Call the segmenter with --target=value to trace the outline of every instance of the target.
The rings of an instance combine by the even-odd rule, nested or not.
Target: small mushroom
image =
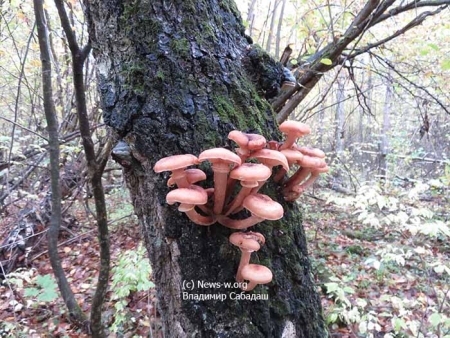
[[[202,170],[194,168],[195,169],[187,169],[185,170],[186,178],[189,183],[190,184],[194,184],[200,181],[206,180],[206,175]],[[175,180],[171,177],[167,182],[167,186],[171,187],[175,184]]]
[[[310,134],[311,131],[309,126],[303,123],[296,121],[285,121],[279,126],[279,130],[286,135],[287,138],[284,143],[280,146],[279,150],[288,149],[294,144],[297,138],[305,135]]]
[[[241,257],[240,262],[236,276],[236,281],[240,282],[244,281],[241,275],[241,271],[244,266],[249,264],[251,255],[251,253],[260,249],[261,245],[265,243],[265,239],[263,235],[259,233],[255,232],[234,232],[229,238],[230,243],[240,248],[241,252]]]
[[[266,145],[266,139],[262,135],[254,134],[247,134],[237,130],[233,130],[228,134],[228,138],[238,144],[240,146],[236,150],[242,161],[242,164],[247,159],[252,151],[263,149]]]
[[[274,201],[268,196],[261,194],[253,194],[246,197],[243,202],[244,207],[251,212],[252,216],[245,219],[239,220],[232,219],[226,216],[222,215],[217,215],[217,221],[224,226],[233,229],[245,229],[265,220],[277,220],[283,217],[284,211],[282,205]]]
[[[201,225],[208,226],[214,223],[215,219],[210,216],[203,216],[197,213],[194,206],[200,206],[206,204],[208,199],[208,193],[201,187],[192,185],[187,188],[179,188],[171,191],[166,195],[166,200],[169,205],[173,205],[174,203],[179,202],[180,204],[178,210],[185,213],[194,223]]]
[[[198,164],[198,160],[196,156],[188,154],[181,155],[175,155],[163,158],[158,161],[155,165],[153,169],[157,174],[164,171],[171,171],[172,173],[171,178],[174,182],[179,188],[187,188],[190,184],[186,177],[185,168],[192,165]]]
[[[230,166],[239,166],[241,163],[241,159],[237,155],[230,151],[224,148],[214,148],[202,152],[199,156],[199,161],[202,162],[206,160],[212,163],[212,168],[214,172],[214,203],[213,210],[214,214],[221,214],[225,200],[226,192],[227,188],[228,174],[231,171]]]
[[[262,164],[252,163],[245,163],[231,171],[230,176],[231,179],[240,180],[242,187],[238,194],[234,199],[225,209],[225,215],[228,215],[241,206],[243,201],[252,191],[252,189],[259,186],[259,182],[265,182],[269,178],[271,174],[271,170],[266,166]]]
[[[273,275],[270,269],[262,265],[254,264],[248,264],[242,268],[241,273],[244,280],[248,280],[250,282],[245,286],[243,288],[244,291],[250,291],[254,289],[258,284],[266,284],[271,282],[273,278]]]

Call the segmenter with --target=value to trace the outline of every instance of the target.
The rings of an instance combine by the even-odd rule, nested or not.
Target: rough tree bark
[[[312,278],[301,214],[296,205],[284,203],[285,216],[281,221],[264,222],[254,227],[266,236],[267,243],[251,260],[267,266],[274,272],[274,280],[266,287],[259,286],[252,293],[268,295],[268,300],[251,301],[231,299],[233,291],[239,293],[239,289],[213,288],[198,288],[198,282],[233,282],[241,253],[227,242],[231,231],[217,224],[207,227],[195,225],[175,207],[166,205],[165,197],[169,190],[166,185],[168,175],[156,175],[151,168],[158,159],[170,155],[188,153],[197,155],[203,150],[213,147],[235,147],[227,139],[228,132],[233,129],[263,134],[269,139],[281,139],[276,127],[276,118],[265,98],[281,82],[282,68],[258,48],[249,48],[239,13],[232,0],[122,1],[88,0],[86,4],[91,39],[98,66],[98,76],[105,122],[113,128],[131,148],[133,156],[125,169],[127,182],[153,267],[153,277],[157,286],[158,301],[166,337],[325,337],[326,333],[319,297]],[[224,301],[183,299],[183,291],[191,294],[219,294],[227,297]],[[265,192],[283,204],[282,197],[270,183]],[[182,290],[184,281],[195,281],[195,290]]]

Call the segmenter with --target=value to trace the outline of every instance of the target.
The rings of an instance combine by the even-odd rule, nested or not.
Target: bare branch
[[[57,8],[61,23],[63,29],[66,35],[70,49],[73,54],[78,54],[80,50],[77,42],[75,33],[70,22],[62,0],[54,0],[55,4]]]
[[[415,83],[410,80],[397,70],[391,62],[382,58],[378,55],[371,53],[370,54],[374,56],[375,56],[377,60],[381,63],[386,65],[387,67],[391,69],[401,78],[416,88],[417,88],[423,91],[435,101],[446,113],[450,115],[450,111],[448,109],[445,104],[444,104],[434,95],[426,88]]]
[[[447,5],[446,6],[450,4],[450,0],[433,0],[431,1],[414,1],[407,4],[403,6],[399,6],[388,11],[388,13],[380,15],[374,22],[371,26],[374,26],[383,21],[394,16],[407,11],[423,7],[434,7],[438,6]]]
[[[427,17],[436,15],[448,6],[443,6],[432,12],[428,11],[422,13],[406,25],[401,29],[397,31],[393,34],[385,38],[374,43],[369,44],[366,46],[349,55],[348,54],[348,59],[352,59],[359,55],[365,53],[374,48],[381,46],[406,32],[411,29],[422,24]]]
[[[47,141],[48,141],[48,139],[42,135],[20,124],[10,119],[0,115],[0,118],[16,126],[33,134]]]

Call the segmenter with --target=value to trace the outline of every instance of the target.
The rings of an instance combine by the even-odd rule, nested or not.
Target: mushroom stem
[[[222,212],[225,200],[227,185],[229,169],[228,164],[223,165],[219,165],[217,163],[213,165],[214,177],[214,205],[213,210],[214,214],[221,214]]]
[[[272,150],[278,150],[279,146],[279,142],[272,140],[268,142],[268,148]]]
[[[254,225],[263,221],[265,219],[256,216],[254,215],[245,219],[239,220],[235,220],[222,215],[218,215],[217,217],[217,221],[222,225],[229,228],[234,229],[240,230],[242,229],[246,229]]]
[[[214,217],[210,216],[203,216],[198,213],[195,209],[196,208],[192,208],[192,209],[185,212],[189,219],[195,223],[204,226],[208,226],[212,224],[216,221]]]
[[[258,186],[254,188],[253,187],[248,195],[250,195],[257,194],[259,190],[263,187],[266,182],[267,181],[260,181],[262,182],[258,182]],[[238,207],[226,214],[227,215],[231,213],[235,214],[239,212],[244,208],[241,201],[241,203]]]
[[[245,265],[249,264],[251,256],[251,252],[246,250],[242,250],[241,248],[241,257],[238,269],[236,276],[236,281],[240,283],[242,283],[244,280],[241,273],[242,269]]]
[[[251,187],[245,187],[243,186],[232,202],[225,208],[225,210],[224,214],[227,216],[242,205],[244,199],[251,193],[253,188]]]
[[[184,168],[179,169],[173,170],[172,174],[170,178],[174,181],[178,188],[188,188],[191,184],[188,180]]]
[[[227,181],[227,185],[226,192],[225,202],[229,201],[230,198],[235,188],[235,186],[237,182],[237,180],[230,177],[229,177]]]
[[[251,194],[255,194],[259,192],[259,190],[263,187],[266,182],[267,181],[260,181],[262,182],[258,182],[258,186],[252,189]]]
[[[287,134],[287,138],[283,144],[279,146],[279,151],[283,150],[284,149],[288,149],[294,144],[298,137],[294,134]]]
[[[245,163],[245,162],[250,155],[250,150],[241,148],[236,148],[235,150],[237,154],[240,158],[241,159],[241,163]]]

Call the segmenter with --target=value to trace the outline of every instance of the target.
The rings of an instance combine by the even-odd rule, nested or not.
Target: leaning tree
[[[397,14],[424,6],[445,6],[447,1],[415,1],[392,8],[394,1],[368,1],[354,19],[348,30],[301,65],[296,85],[279,96],[279,88],[283,78],[283,68],[246,37],[239,13],[233,0],[175,0],[159,1],[137,0],[85,0],[91,40],[98,68],[98,79],[105,122],[114,129],[122,141],[115,155],[124,167],[127,182],[153,268],[153,277],[157,286],[158,305],[161,313],[166,337],[325,337],[326,333],[319,297],[312,279],[301,215],[296,204],[285,202],[276,185],[266,184],[265,192],[284,206],[284,216],[280,221],[261,222],[255,227],[266,237],[266,244],[253,259],[273,270],[274,280],[266,287],[258,287],[253,293],[267,295],[267,300],[236,300],[229,297],[233,290],[213,285],[201,288],[199,282],[223,283],[233,282],[241,253],[228,242],[232,230],[219,225],[199,226],[166,202],[168,177],[154,172],[153,167],[160,158],[177,154],[199,154],[209,147],[235,147],[226,136],[233,129],[261,134],[270,139],[281,139],[276,124],[285,119],[319,80],[324,72],[403,33],[442,9],[418,15],[410,25],[374,44],[360,47],[352,46],[366,30]],[[201,298],[206,294],[229,295],[223,300]],[[200,296],[183,299],[183,291]],[[193,282],[194,290],[182,290],[189,285]],[[213,182],[210,169],[208,181]],[[273,99],[271,107],[266,99]]]

